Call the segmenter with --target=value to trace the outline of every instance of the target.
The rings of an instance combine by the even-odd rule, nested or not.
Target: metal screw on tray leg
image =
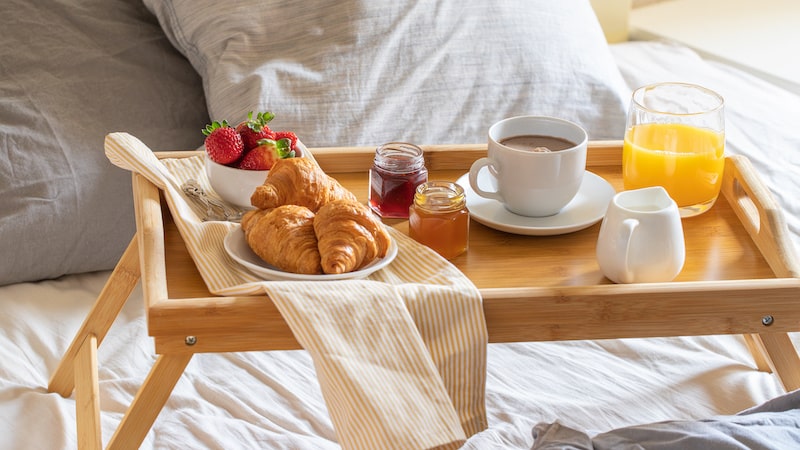
[[[197,340],[196,336],[187,336],[185,339],[185,344],[189,346],[195,345],[197,341]]]
[[[769,315],[765,315],[767,316],[762,317],[762,325],[767,326],[769,326],[773,324],[774,320],[773,316]]]

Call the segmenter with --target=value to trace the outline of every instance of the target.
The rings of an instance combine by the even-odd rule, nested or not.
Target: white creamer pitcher
[[[597,244],[596,255],[601,270],[605,276],[615,283],[665,282],[673,280],[682,270],[685,260],[685,246],[681,218],[677,205],[663,187],[658,186],[620,192],[613,197],[602,222]]]

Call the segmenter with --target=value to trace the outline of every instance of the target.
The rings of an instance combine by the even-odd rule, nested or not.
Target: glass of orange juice
[[[634,91],[628,113],[623,148],[623,171],[624,189],[628,190],[654,186],[663,186],[678,205],[682,217],[689,217],[701,214],[712,207],[719,195],[724,165],[724,100],[720,95],[704,87],[692,84],[671,82],[643,86]]]

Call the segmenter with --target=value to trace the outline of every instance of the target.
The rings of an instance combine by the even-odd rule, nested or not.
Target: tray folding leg
[[[781,383],[787,392],[800,389],[800,358],[788,333],[761,333],[756,335],[757,339],[763,347],[767,356],[770,371],[775,373]]]
[[[78,449],[102,449],[100,414],[98,369],[97,362],[97,337],[89,334],[84,340],[76,357],[75,376],[76,417],[78,440]]]
[[[762,333],[760,334],[744,334],[745,341],[755,361],[757,368],[762,371],[775,374],[787,392],[800,389],[800,358],[788,333]]]
[[[92,450],[102,448],[97,351],[100,344],[140,279],[140,266],[137,235],[134,237],[112,273],[50,380],[47,390],[68,397],[75,390],[78,448]],[[192,356],[188,354],[160,355],[108,444],[109,449],[138,448],[169,397],[174,387]]]
[[[87,339],[92,338],[96,341],[95,350],[100,344],[130,295],[140,278],[140,272],[137,237],[135,235],[106,283],[104,287],[51,378],[48,387],[48,391],[58,393],[64,397],[70,396],[75,387],[75,366],[84,343]]]
[[[58,393],[64,397],[69,397],[74,389],[76,400],[76,417],[79,449],[97,449],[102,447],[101,438],[98,370],[97,361],[97,349],[140,279],[140,271],[137,236],[134,236],[109,278],[49,382],[48,391]]]
[[[191,352],[183,354],[166,354],[160,355],[138,392],[108,444],[108,449],[138,449],[169,397],[173,389],[193,355]]]
[[[771,373],[773,372],[772,363],[768,354],[758,334],[744,334],[743,336],[746,344],[750,352],[754,359],[757,369],[761,371]]]

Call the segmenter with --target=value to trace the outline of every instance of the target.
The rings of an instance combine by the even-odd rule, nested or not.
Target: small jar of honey
[[[463,188],[456,183],[445,181],[430,181],[417,186],[414,197],[414,201],[409,210],[409,236],[419,242],[428,246],[447,259],[452,259],[468,250],[469,222],[469,213],[466,207],[466,198]]]
[[[384,218],[408,218],[409,208],[413,201],[416,187],[428,180],[428,173],[421,148],[413,144],[401,142],[391,142],[380,146],[376,150],[369,177],[369,204],[372,210]]]

